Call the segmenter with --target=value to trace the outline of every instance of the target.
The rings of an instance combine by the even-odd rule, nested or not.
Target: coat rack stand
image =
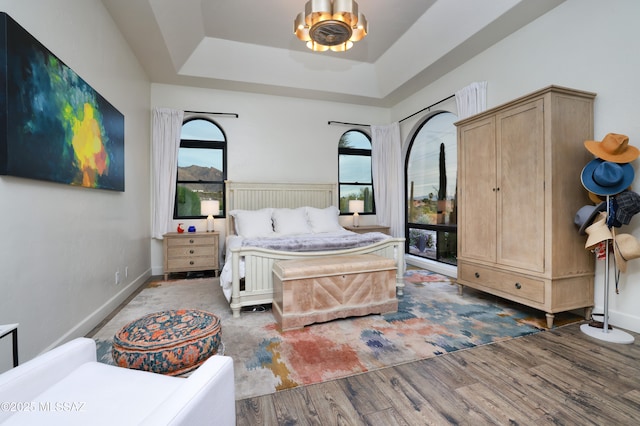
[[[609,260],[610,252],[607,242],[607,248],[605,251],[605,266],[604,291],[603,328],[593,327],[588,324],[582,324],[580,328],[582,332],[593,338],[613,343],[626,344],[630,344],[634,342],[634,337],[627,332],[613,328],[609,330],[608,317],[609,282],[610,278],[610,264]],[[606,195],[606,205],[607,219],[609,216],[610,200],[610,196]]]

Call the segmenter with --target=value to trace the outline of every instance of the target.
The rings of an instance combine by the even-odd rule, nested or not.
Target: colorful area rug
[[[458,288],[449,278],[422,270],[410,270],[406,272],[404,296],[399,297],[399,308],[397,313],[336,320],[285,332],[279,332],[269,306],[243,311],[240,318],[234,318],[215,278],[162,282],[149,285],[126,306],[94,336],[98,344],[99,361],[111,364],[111,340],[116,331],[129,321],[152,312],[167,309],[204,309],[221,317],[224,354],[234,358],[236,399],[244,399],[298,386],[331,380],[378,369],[531,334],[543,330],[545,326],[545,313],[466,288],[462,296],[458,295]],[[556,315],[555,327],[579,321],[581,317],[568,313]]]

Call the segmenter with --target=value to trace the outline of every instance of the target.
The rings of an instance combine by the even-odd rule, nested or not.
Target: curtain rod
[[[213,112],[200,111],[184,111],[184,113],[199,114],[217,115],[234,116],[235,118],[239,118],[239,115],[236,113]]]
[[[453,94],[436,102],[410,115],[400,120],[399,119],[399,123],[404,121],[416,115],[437,105],[450,99],[455,97],[455,94]],[[367,124],[351,123],[347,122],[335,121],[328,121],[328,125],[336,124],[343,125],[352,126],[371,127],[371,125]]]
[[[337,121],[328,121],[328,125],[337,124],[341,125],[354,126],[366,127],[370,127],[372,125],[366,124],[362,124],[345,122]]]
[[[398,121],[402,122],[426,110],[428,110],[433,107],[454,97],[455,97],[455,94],[453,94],[424,108]]]

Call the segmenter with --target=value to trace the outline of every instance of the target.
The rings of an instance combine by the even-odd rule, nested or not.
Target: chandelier
[[[316,51],[325,51],[330,49],[334,51],[345,51],[351,48],[354,43],[364,38],[368,32],[368,24],[364,15],[358,12],[358,4],[352,0],[308,0],[305,6],[305,12],[298,14],[294,22],[294,34],[301,40],[306,42],[309,49]]]

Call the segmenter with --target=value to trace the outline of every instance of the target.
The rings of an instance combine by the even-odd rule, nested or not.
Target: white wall
[[[389,121],[389,109],[292,98],[157,84],[152,84],[151,107],[165,107],[186,110],[238,113],[240,118],[222,116],[214,117],[215,121],[224,129],[228,144],[228,179],[249,182],[283,182],[336,183],[338,178],[337,161],[337,147],[340,136],[351,128],[339,125],[327,125],[330,120],[364,124],[383,124]],[[155,239],[152,243],[152,267],[154,275],[162,273],[162,242]],[[205,220],[185,221],[184,224],[205,228]],[[225,226],[224,220],[215,220],[215,230],[223,233]],[[361,224],[375,223],[375,217],[362,215]],[[221,247],[225,239],[221,234]]]
[[[569,0],[558,7],[393,108],[392,117],[399,119],[450,94],[474,81],[488,81],[488,107],[493,107],[551,84],[565,86],[597,93],[595,105],[595,138],[600,141],[609,131],[629,135],[631,145],[640,146],[640,106],[636,99],[640,93],[640,55],[640,26],[636,23],[640,13],[640,3],[635,0],[617,0],[606,2],[595,0]],[[629,261],[627,274],[622,274],[619,294],[615,294],[612,277],[609,298],[610,323],[640,333],[640,261]],[[601,260],[596,266],[595,312],[602,312],[604,301],[604,264]],[[630,224],[621,228],[619,232],[630,233],[640,238],[640,215],[636,215]],[[408,135],[411,124],[403,125],[403,134]],[[633,187],[640,192],[640,181],[637,177]],[[638,174],[638,160],[632,163]]]
[[[150,167],[149,163],[150,139],[150,83],[100,1],[96,0],[0,0],[0,7],[38,40],[63,61],[125,116],[125,192],[99,190],[4,176],[0,176],[0,222],[4,227],[0,245],[0,324],[19,323],[19,354],[23,362],[50,347],[88,332],[150,275]],[[11,366],[10,336],[0,340],[0,372]],[[115,272],[118,268],[123,277],[121,285],[115,286]],[[128,277],[124,279],[124,269],[128,265]]]

